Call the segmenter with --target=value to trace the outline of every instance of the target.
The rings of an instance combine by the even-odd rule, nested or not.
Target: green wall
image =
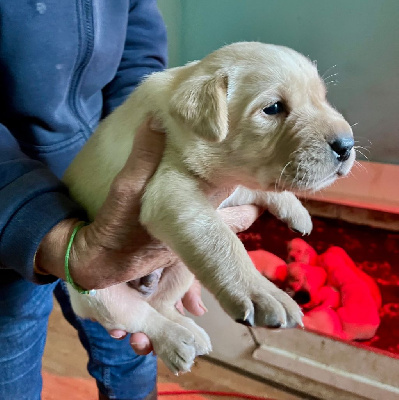
[[[399,163],[399,0],[241,0],[157,0],[167,25],[169,36],[170,66],[175,66],[202,57],[221,46],[235,41],[256,40],[289,46],[307,55],[313,60],[317,60],[319,69],[322,74],[329,68],[335,65],[327,74],[338,73],[333,79],[338,79],[339,85],[329,87],[329,99],[345,116],[351,124],[358,123],[354,131],[359,144],[370,148],[370,153],[366,153],[371,161]]]

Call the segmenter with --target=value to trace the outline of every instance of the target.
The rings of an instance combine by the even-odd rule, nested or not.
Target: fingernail
[[[115,339],[120,339],[125,335],[119,335],[111,334],[110,336]]]
[[[142,349],[148,347],[148,341],[139,339],[139,341],[133,341],[131,336],[130,343],[130,344],[138,348]]]
[[[113,331],[114,332],[110,333],[110,336],[115,339],[121,339],[125,337],[126,335],[126,333],[122,331]]]
[[[200,298],[198,305],[199,303],[199,307],[204,311],[204,313],[208,312],[208,310]]]
[[[132,342],[130,342],[130,344],[133,348],[133,349],[137,354],[142,355],[147,354],[149,351],[148,346],[142,343]]]

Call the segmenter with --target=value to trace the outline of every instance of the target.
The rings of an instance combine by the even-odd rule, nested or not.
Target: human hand
[[[148,120],[139,127],[135,139],[132,151],[124,167],[115,178],[111,186],[109,194],[92,223],[80,229],[76,235],[71,249],[69,262],[71,276],[78,285],[86,289],[96,288],[101,289],[118,283],[132,280],[148,274],[160,266],[167,266],[173,264],[177,258],[161,243],[149,235],[139,222],[141,198],[147,182],[155,171],[162,157],[165,141],[165,134],[151,130]],[[65,279],[64,262],[66,247],[72,231],[79,221],[71,219],[62,221],[49,232],[42,241],[37,252],[35,261],[40,270]]]

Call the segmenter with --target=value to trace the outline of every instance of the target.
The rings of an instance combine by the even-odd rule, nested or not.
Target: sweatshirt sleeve
[[[43,237],[61,220],[74,217],[82,219],[87,218],[83,209],[68,197],[68,191],[64,184],[43,164],[26,156],[22,151],[12,133],[0,122],[0,269],[12,269],[28,280],[39,282],[50,281],[56,278],[49,276],[37,277],[33,271],[34,256]],[[165,68],[167,61],[166,29],[155,0],[131,0],[130,5],[126,37],[123,55],[115,77],[103,90],[103,116],[105,116],[124,101],[145,76]]]
[[[156,3],[156,0],[131,0],[128,21],[127,32],[123,55],[117,72],[115,78],[103,89],[104,103],[103,118],[111,112],[124,101],[140,82],[144,77],[154,72],[162,70],[166,67],[167,61],[167,41],[166,28]]]
[[[33,281],[38,281],[38,277],[33,273],[33,262],[36,251],[42,239],[57,223],[66,218],[86,218],[85,212],[75,203],[69,199],[67,189],[59,179],[54,175],[41,163],[27,157],[21,150],[16,140],[4,125],[0,124],[0,269],[11,269],[17,272],[26,279]],[[53,280],[56,278],[49,275],[41,278],[40,282]]]

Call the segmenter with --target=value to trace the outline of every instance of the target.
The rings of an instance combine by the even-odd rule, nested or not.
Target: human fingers
[[[181,304],[188,311],[192,314],[197,316],[201,316],[208,311],[203,302],[201,298],[201,285],[199,281],[195,280],[192,285],[183,297],[180,304],[179,301],[176,305],[176,308],[182,313],[182,309]]]
[[[243,205],[241,206],[228,207],[221,209],[217,210],[224,222],[236,233],[242,232],[249,228],[255,221],[263,212],[263,209],[257,206],[253,205]]]
[[[148,336],[140,332],[138,333],[131,334],[129,341],[132,347],[136,354],[141,355],[146,355],[153,351],[153,348]],[[120,340],[125,338],[128,334],[125,330],[115,329],[108,332],[112,338]]]
[[[147,181],[155,172],[161,160],[165,146],[166,135],[163,132],[152,129],[150,120],[145,120],[140,126],[136,132],[131,153],[128,158],[122,171],[135,179],[140,179],[141,183]]]
[[[111,215],[114,222],[116,220],[118,226],[121,216],[124,220],[128,215],[135,215],[140,213],[141,200],[146,185],[155,172],[162,158],[165,145],[165,134],[150,128],[151,120],[146,120],[138,128],[135,135],[131,152],[122,169],[112,182],[108,196],[100,212],[104,210],[111,211]]]
[[[130,337],[129,342],[136,354],[141,355],[146,355],[150,353],[153,349],[151,342],[148,336],[141,332],[137,333],[133,333]]]
[[[108,332],[111,337],[118,340],[123,339],[127,336],[127,332],[123,330],[119,329],[114,329]]]

